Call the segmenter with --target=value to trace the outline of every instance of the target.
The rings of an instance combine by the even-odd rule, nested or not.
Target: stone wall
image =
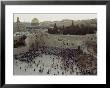
[[[90,34],[90,36],[88,35],[61,35],[51,34],[39,32],[39,34],[37,31],[36,33],[29,35],[28,36],[26,40],[26,45],[27,43],[28,48],[32,48],[32,47],[36,48],[37,45],[37,47],[40,46],[54,47],[65,48],[72,48],[77,49],[79,46],[82,47],[84,46],[85,48],[85,42],[88,41],[96,41],[96,34]]]

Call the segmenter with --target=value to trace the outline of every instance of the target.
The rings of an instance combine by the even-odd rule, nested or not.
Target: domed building
[[[31,22],[32,27],[33,26],[35,26],[39,25],[39,20],[37,18],[33,18]]]

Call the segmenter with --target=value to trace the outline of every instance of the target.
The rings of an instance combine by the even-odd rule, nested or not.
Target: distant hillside
[[[40,23],[39,25],[42,27],[53,27],[55,23],[57,23],[55,24],[59,27],[62,27],[64,25],[66,27],[71,25],[72,24],[72,20],[63,20],[61,21],[52,21],[54,22],[49,21],[45,21]],[[92,26],[96,27],[97,25],[97,20],[95,19],[91,19],[89,20],[76,20],[74,21],[74,25],[79,25],[80,27],[83,23],[84,26]]]

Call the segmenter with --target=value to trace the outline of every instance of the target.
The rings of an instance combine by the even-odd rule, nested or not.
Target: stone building
[[[25,31],[25,25],[21,22],[20,21],[19,17],[17,17],[17,20],[15,24],[14,22],[14,33],[17,32],[21,32]]]

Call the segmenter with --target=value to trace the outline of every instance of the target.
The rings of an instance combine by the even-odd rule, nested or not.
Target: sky
[[[70,13],[66,14],[67,13],[59,14],[60,13],[56,14],[44,14],[46,13],[42,14],[39,13],[35,14],[27,14],[29,13],[23,14],[19,14],[21,13],[17,14],[18,13],[15,14],[14,15],[14,22],[18,21],[17,20],[17,17],[19,17],[20,21],[23,22],[32,22],[30,21],[34,18],[36,18],[40,21],[38,22],[49,21],[60,21],[64,19],[76,20],[80,20],[93,19],[97,17],[97,14],[93,13],[89,13],[83,14],[82,13],[78,14],[75,13],[71,14],[73,13],[69,14]]]

